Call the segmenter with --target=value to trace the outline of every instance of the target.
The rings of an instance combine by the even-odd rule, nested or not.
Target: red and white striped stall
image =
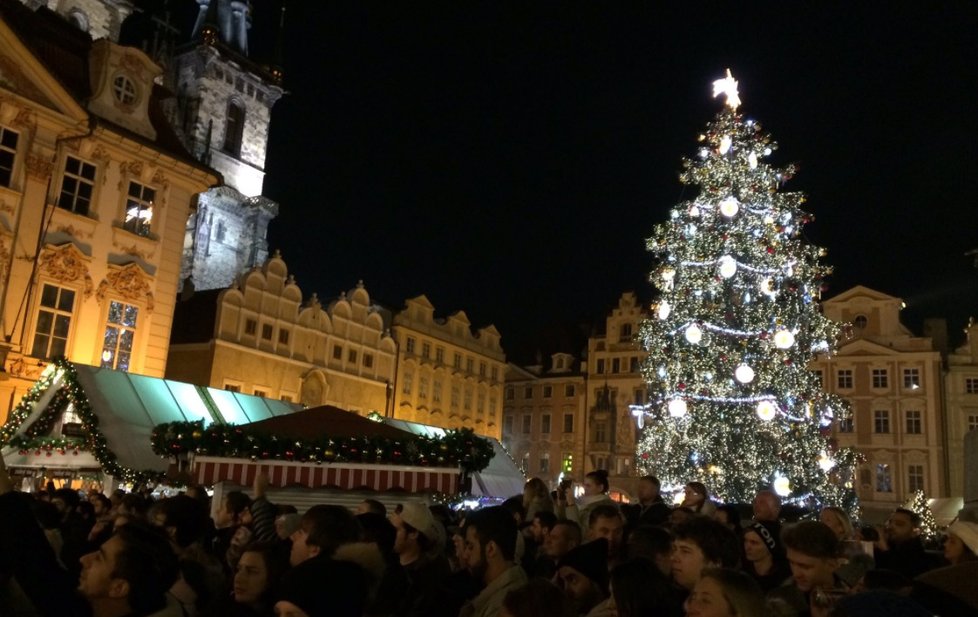
[[[314,464],[282,461],[254,461],[234,458],[195,456],[192,461],[193,477],[198,484],[209,486],[225,481],[244,486],[250,486],[258,473],[264,472],[268,477],[270,486],[279,488],[292,487],[327,488],[348,490],[399,491],[414,493],[429,493],[436,492],[452,494],[458,491],[459,473],[458,468],[404,466],[379,464],[339,463]]]

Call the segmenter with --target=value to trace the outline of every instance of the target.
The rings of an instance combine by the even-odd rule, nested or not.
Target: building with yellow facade
[[[2,371],[0,378],[0,417],[5,417],[50,359],[64,354],[71,361],[162,377],[166,363],[186,226],[195,195],[221,182],[217,173],[192,159],[169,127],[161,111],[162,90],[155,83],[163,71],[142,52],[104,39],[93,42],[90,36],[48,10],[34,12],[18,2],[0,2],[0,291]]]
[[[465,312],[459,311],[444,317],[435,317],[435,309],[425,295],[407,299],[404,309],[394,315],[392,332],[397,344],[398,363],[394,391],[393,415],[397,418],[447,428],[471,427],[479,434],[501,439],[502,401],[506,364],[505,355],[500,343],[500,334],[492,324],[474,331]]]
[[[964,438],[967,433],[978,429],[978,325],[971,320],[965,329],[966,342],[949,354],[945,384],[948,478],[949,482],[948,489],[951,496],[963,496],[965,492]]]
[[[385,311],[373,303],[362,282],[323,307],[315,294],[305,299],[282,258],[276,253],[260,268],[255,268],[240,276],[237,284],[227,289],[196,292],[179,302],[166,376],[176,380],[301,403],[310,407],[327,404],[364,414],[375,412],[385,415],[391,410],[390,391],[395,376],[396,348],[385,322]]]
[[[523,367],[510,363],[507,370],[503,412],[503,444],[528,477],[539,477],[554,489],[562,473],[579,481],[583,480],[586,465],[584,431],[586,391],[586,377],[582,363],[566,352],[551,354],[549,368],[539,365]]]
[[[641,373],[641,367],[646,355],[637,338],[639,327],[648,314],[633,292],[625,292],[604,320],[603,331],[593,335],[588,339],[586,422],[584,429],[586,442],[585,471],[604,468],[609,471],[612,488],[633,495],[637,485],[635,458],[637,439],[637,426],[628,406],[634,404],[644,404],[647,400],[647,385]]]
[[[820,378],[825,390],[845,398],[851,406],[852,417],[832,424],[832,437],[841,446],[854,448],[866,457],[856,474],[856,489],[863,506],[869,509],[887,510],[902,504],[915,490],[923,490],[928,497],[947,497],[948,491],[945,464],[947,451],[943,399],[942,359],[931,338],[914,336],[899,320],[903,302],[898,298],[858,285],[822,303],[824,314],[835,322],[851,324],[851,336],[842,341],[835,356],[817,358],[811,367]]]

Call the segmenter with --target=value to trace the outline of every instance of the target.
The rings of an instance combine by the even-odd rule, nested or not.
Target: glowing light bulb
[[[728,218],[734,217],[739,212],[739,204],[736,198],[729,196],[720,202],[719,209],[722,215]]]
[[[667,267],[662,270],[660,275],[663,280],[668,281],[672,281],[674,278],[676,273],[675,269],[671,268],[672,267]]]
[[[748,157],[748,161],[750,169],[756,169],[757,165],[758,165],[758,161],[757,157],[755,153],[751,152]]]
[[[718,261],[719,268],[718,269],[720,276],[726,279],[733,277],[736,273],[737,268],[737,264],[733,257],[729,255],[723,255]]]
[[[757,404],[756,411],[759,418],[764,421],[769,421],[773,420],[777,412],[776,406],[769,400],[762,400]]]
[[[785,350],[791,348],[795,341],[793,333],[785,329],[781,329],[776,332],[773,338],[775,346],[779,349]]]
[[[829,457],[825,451],[821,452],[817,461],[819,466],[823,472],[827,472],[831,470],[835,465],[835,461]]]
[[[745,384],[752,382],[754,380],[755,374],[754,370],[748,364],[740,364],[735,370],[735,377],[738,382]]]
[[[689,210],[688,212],[691,217],[696,218],[700,216],[700,210],[698,206],[694,204],[694,205],[690,206]]]
[[[721,155],[726,154],[730,149],[732,145],[732,141],[729,135],[724,135],[721,139],[719,146],[719,151]]]
[[[685,337],[688,342],[695,345],[699,343],[702,339],[702,331],[700,327],[695,324],[692,324],[686,328],[685,333]]]
[[[775,479],[773,485],[776,494],[782,497],[788,497],[791,493],[791,485],[789,479],[780,474],[778,474]]]
[[[674,398],[668,404],[668,410],[671,417],[678,418],[682,418],[687,414],[688,408],[686,401],[682,399]]]
[[[663,300],[658,306],[657,315],[660,320],[666,320],[669,316],[671,312],[671,307],[669,303]]]

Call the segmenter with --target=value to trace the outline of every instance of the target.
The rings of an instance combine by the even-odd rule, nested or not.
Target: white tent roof
[[[98,420],[98,428],[104,434],[109,449],[114,452],[120,464],[133,469],[165,471],[169,463],[151,450],[151,434],[155,426],[163,423],[202,420],[205,426],[215,422],[222,423],[243,424],[289,413],[302,409],[301,405],[181,382],[85,365],[73,364],[78,380]],[[4,458],[9,466],[33,465],[30,455],[24,456],[14,452]]]

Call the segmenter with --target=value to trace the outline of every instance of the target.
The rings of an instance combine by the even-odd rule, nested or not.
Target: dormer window
[[[127,76],[119,74],[113,80],[113,95],[117,103],[125,107],[132,107],[136,104],[138,96],[135,84]]]
[[[868,319],[865,315],[859,314],[861,315],[857,315],[853,321],[853,325],[856,329],[861,330],[865,329],[868,323]]]

